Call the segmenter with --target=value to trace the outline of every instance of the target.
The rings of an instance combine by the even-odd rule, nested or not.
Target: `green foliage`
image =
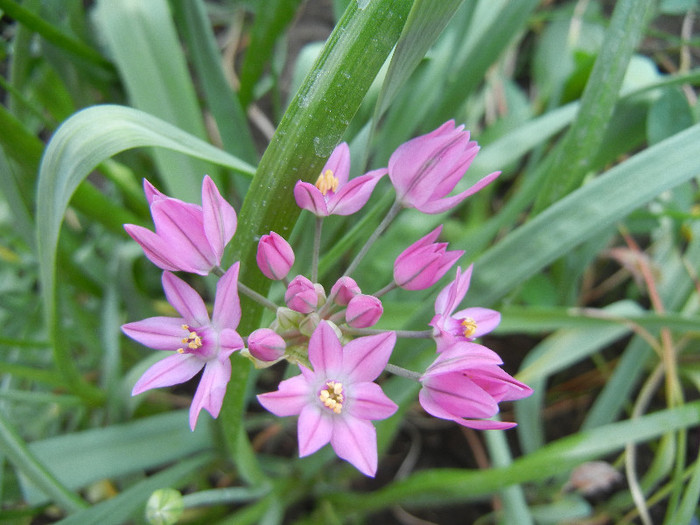
[[[3,24],[0,130],[0,394],[1,520],[77,523],[176,523],[182,506],[182,523],[370,523],[378,512],[410,512],[422,519],[450,523],[451,504],[470,509],[478,523],[555,523],[565,520],[688,524],[696,516],[700,482],[697,434],[700,419],[698,358],[700,247],[697,180],[700,169],[697,40],[690,29],[697,1],[675,0],[609,2],[470,0],[335,0],[331,13],[299,0],[252,2],[101,0],[95,3],[0,0]],[[145,350],[121,335],[122,323],[170,313],[163,300],[159,274],[123,230],[123,222],[151,226],[140,183],[145,177],[167,193],[198,205],[202,175],[209,173],[235,207],[239,224],[222,266],[241,260],[241,283],[277,299],[254,262],[258,237],[273,230],[297,242],[297,269],[311,265],[310,219],[297,208],[291,191],[297,180],[313,181],[340,140],[350,143],[354,174],[384,166],[397,145],[450,119],[465,124],[482,148],[458,190],[497,170],[500,178],[447,215],[427,216],[410,210],[399,215],[354,274],[364,290],[379,290],[391,277],[393,260],[407,245],[441,223],[450,247],[467,251],[460,265],[475,264],[467,305],[499,308],[504,320],[486,342],[503,356],[504,368],[535,389],[533,397],[503,407],[504,419],[518,421],[517,430],[460,433],[455,425],[434,426],[416,410],[417,385],[400,376],[385,380],[382,387],[401,407],[395,416],[377,425],[380,459],[378,479],[368,482],[326,450],[307,458],[296,458],[293,422],[261,413],[253,396],[280,379],[279,367],[258,371],[237,354],[220,419],[203,414],[196,432],[190,432],[183,409],[191,402],[191,384],[129,397],[135,381],[162,354]],[[329,218],[324,225],[319,273],[322,281],[347,264],[384,217],[395,196],[387,180],[382,180],[362,215]],[[387,293],[380,327],[423,328],[433,315],[434,291],[422,294]],[[593,498],[571,480],[571,471],[603,459],[628,480],[603,489]],[[401,339],[391,362],[420,372],[435,354],[433,342]],[[271,316],[246,298],[239,332],[245,337]],[[307,23],[335,25],[325,41],[307,42],[303,36]],[[209,301],[216,281],[212,276],[198,290]],[[174,514],[144,513],[166,509],[173,500]]]

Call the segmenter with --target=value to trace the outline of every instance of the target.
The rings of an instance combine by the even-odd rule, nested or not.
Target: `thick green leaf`
[[[49,332],[54,342],[58,343],[55,294],[56,250],[59,233],[65,211],[76,188],[99,163],[120,152],[135,147],[155,146],[168,149],[213,162],[250,176],[255,170],[236,158],[159,119],[137,110],[120,106],[105,105],[86,109],[73,116],[58,129],[48,145],[41,164],[37,192],[37,244],[42,286],[42,295]],[[56,365],[63,373],[68,383],[78,388],[84,388],[84,382],[75,369],[73,361],[60,344],[55,344]],[[100,398],[88,389],[82,392],[90,398]]]
[[[638,154],[559,201],[533,219],[511,233],[477,260],[475,273],[470,291],[470,298],[484,304],[491,304],[529,277],[574,247],[625,217],[630,212],[648,202],[660,193],[696,176],[699,168],[700,148],[700,125],[689,129]]]
[[[186,457],[212,447],[212,438],[206,424],[200,424],[194,432],[189,429],[187,411],[177,411],[120,425],[113,425],[50,438],[29,444],[29,449],[63,485],[71,489],[80,489],[92,482],[102,479],[111,479],[128,474],[139,473]],[[20,478],[24,495],[27,502],[35,506],[46,501],[44,493],[40,491],[35,481]]]

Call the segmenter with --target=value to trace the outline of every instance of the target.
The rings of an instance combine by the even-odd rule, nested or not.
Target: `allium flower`
[[[359,294],[351,299],[347,306],[345,318],[348,325],[354,328],[366,328],[375,325],[379,320],[383,313],[383,306],[379,298],[371,295]]]
[[[202,207],[167,196],[155,189],[148,181],[144,179],[144,191],[149,203],[156,232],[137,225],[125,224],[124,228],[133,239],[140,244],[149,260],[162,269],[172,271],[183,271],[206,275],[215,267],[220,265],[224,249],[233,236],[237,226],[237,219],[235,211],[231,205],[223,199],[211,178],[205,175],[202,186]]]
[[[300,364],[301,374],[281,382],[277,391],[258,395],[259,402],[268,410],[279,417],[298,415],[298,437],[300,458],[313,453],[329,442],[338,456],[348,461],[365,475],[374,476],[377,466],[376,430],[370,421],[388,418],[397,410],[397,405],[388,398],[374,381],[386,366],[395,343],[396,337],[394,331],[355,339],[343,347],[331,325],[323,320],[314,332],[309,342],[309,358],[313,371]]]
[[[248,344],[248,349],[251,355],[260,361],[269,362],[276,361],[284,355],[286,347],[286,343],[284,339],[273,330],[266,328],[262,328],[254,331],[249,335],[247,340]]]
[[[361,176],[348,181],[350,166],[350,152],[347,144],[343,142],[336,147],[326,163],[315,185],[302,181],[298,181],[294,189],[294,196],[299,207],[310,211],[319,217],[325,217],[331,215],[349,215],[355,213],[365,205],[378,181],[387,173],[386,169],[375,170]]]
[[[516,400],[529,396],[533,392],[528,386],[516,380],[498,366],[503,363],[497,354],[485,347],[474,343],[460,342],[443,351],[427,369],[420,379],[422,386],[419,396],[420,405],[430,414],[436,417],[453,421],[463,426],[481,430],[512,428],[515,423],[486,420],[499,412],[498,402]]]
[[[300,313],[307,314],[315,310],[318,303],[319,296],[318,291],[314,283],[304,276],[298,275],[290,282],[285,293],[285,302],[289,308]]]
[[[357,284],[355,280],[347,276],[342,276],[333,286],[331,289],[331,297],[333,297],[335,303],[342,306],[346,306],[355,295],[361,293],[361,289]]]
[[[295,258],[294,251],[286,240],[278,234],[271,231],[269,235],[264,235],[259,241],[257,250],[256,259],[258,265],[262,273],[271,280],[280,280],[286,277],[294,263]]]
[[[435,302],[435,315],[429,324],[434,328],[434,336],[439,352],[457,341],[471,341],[493,330],[500,322],[501,317],[500,313],[494,310],[478,307],[467,308],[454,313],[455,308],[459,305],[468,291],[473,265],[470,265],[462,275],[461,268],[457,267],[456,278],[440,292]]]
[[[433,214],[444,212],[456,206],[466,198],[486,186],[498,176],[500,172],[491,173],[466,190],[451,197],[446,197],[455,187],[471,164],[479,149],[477,143],[470,140],[469,131],[463,131],[464,126],[455,127],[454,121],[450,120],[432,132],[415,138],[405,143],[395,150],[389,160],[388,167],[389,177],[397,192],[397,200],[407,207],[413,207],[424,213]]]
[[[194,430],[200,410],[204,408],[215,418],[219,414],[231,372],[230,354],[244,347],[243,340],[236,331],[241,315],[237,287],[239,263],[235,263],[218,281],[212,317],[210,321],[205,303],[193,288],[170,272],[164,271],[162,281],[166,297],[181,317],[154,317],[123,325],[122,329],[125,334],[144,345],[157,350],[175,351],[176,353],[152,365],[135,384],[131,395],[136,395],[147,390],[186,382],[204,368],[204,371],[190,408],[190,428]]]
[[[434,284],[449,270],[459,257],[464,254],[464,251],[446,251],[447,243],[434,243],[442,231],[442,224],[433,231],[410,246],[397,257],[394,264],[394,280],[397,285],[406,290],[420,290],[428,288]]]

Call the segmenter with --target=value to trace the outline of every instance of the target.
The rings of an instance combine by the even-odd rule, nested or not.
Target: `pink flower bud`
[[[251,355],[256,358],[262,361],[275,361],[284,355],[286,347],[286,343],[282,337],[274,331],[268,328],[263,328],[254,331],[248,337],[248,348]]]
[[[352,278],[345,276],[343,276],[334,284],[331,290],[331,295],[334,299],[335,303],[342,306],[346,306],[352,298],[361,292],[360,288]]]
[[[270,279],[276,280],[280,280],[285,278],[289,272],[294,262],[295,258],[294,252],[285,239],[275,232],[270,232],[270,235],[264,235],[259,241],[256,258],[257,263],[262,273]]]
[[[415,242],[397,257],[394,264],[394,280],[398,286],[407,290],[420,290],[428,288],[434,284],[449,270],[459,257],[464,254],[464,251],[446,251],[447,243],[434,243],[441,231],[442,225],[424,237]]]
[[[315,310],[318,304],[319,299],[317,290],[313,283],[305,277],[298,274],[290,283],[285,294],[285,302],[289,308],[300,313],[307,314]]]
[[[369,295],[358,294],[349,301],[346,312],[346,321],[348,325],[354,328],[365,328],[370,327],[377,323],[383,312],[383,307],[381,302],[377,297]]]

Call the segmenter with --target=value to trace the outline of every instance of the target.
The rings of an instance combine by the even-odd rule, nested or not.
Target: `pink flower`
[[[397,285],[407,290],[420,290],[428,288],[437,282],[465,251],[446,251],[447,243],[433,243],[441,233],[442,224],[429,234],[415,242],[400,254],[394,262],[394,280]]]
[[[202,207],[163,195],[144,178],[144,191],[149,202],[156,233],[141,226],[125,223],[124,228],[133,239],[140,244],[149,260],[162,269],[172,271],[183,271],[206,275],[215,267],[220,265],[224,249],[233,236],[237,226],[237,219],[235,211],[231,205],[222,198],[210,176],[205,176],[202,185]]]
[[[248,349],[251,355],[257,359],[268,362],[276,361],[284,355],[286,348],[285,340],[278,334],[274,331],[268,328],[262,328],[254,331],[249,335],[247,340],[248,344]]]
[[[361,293],[361,291],[355,280],[347,276],[342,276],[333,286],[331,289],[331,297],[333,297],[335,303],[342,306],[346,306],[355,295]]]
[[[463,426],[478,429],[504,429],[514,427],[515,423],[486,420],[499,412],[498,402],[516,400],[529,396],[532,392],[531,388],[516,380],[498,366],[503,363],[497,354],[485,347],[474,343],[460,342],[443,351],[429,367],[420,379],[422,386],[419,396],[420,405],[430,414],[436,417],[453,421]]]
[[[346,321],[348,325],[354,328],[366,328],[375,325],[379,320],[383,313],[383,307],[381,301],[377,297],[370,295],[358,294],[349,301],[346,311]]]
[[[455,280],[445,287],[438,296],[435,303],[435,315],[429,324],[434,327],[434,337],[437,343],[437,348],[439,352],[457,341],[471,341],[493,330],[500,322],[501,317],[499,312],[487,308],[474,307],[461,310],[453,314],[454,310],[461,302],[468,291],[473,265],[470,265],[464,274],[461,274],[461,268],[457,268]]]
[[[298,275],[290,282],[285,293],[285,302],[290,309],[305,314],[313,312],[317,306],[319,297],[317,287],[308,278]]]
[[[397,410],[397,405],[388,398],[374,381],[382,372],[388,361],[396,340],[395,332],[387,332],[377,335],[357,338],[343,347],[333,329],[326,321],[322,321],[314,332],[309,342],[309,357],[313,371],[300,364],[301,374],[281,382],[277,391],[256,396],[263,406],[278,417],[299,415],[298,426],[299,454],[303,457],[313,453],[329,442],[338,456],[348,461],[367,476],[374,476],[377,466],[376,430],[370,421],[388,418]]]
[[[280,280],[286,277],[294,263],[295,257],[293,250],[287,241],[278,234],[271,231],[269,235],[265,235],[259,240],[256,258],[257,263],[262,273],[270,279],[276,280]]]
[[[294,189],[294,196],[299,207],[310,211],[319,217],[325,217],[331,215],[349,215],[355,213],[365,205],[378,181],[387,173],[386,169],[375,170],[361,176],[348,181],[350,166],[350,152],[347,144],[343,142],[335,148],[314,185],[303,181],[298,181]]]
[[[218,281],[212,317],[210,321],[205,303],[193,288],[170,272],[164,272],[162,279],[166,297],[181,317],[154,317],[123,325],[122,330],[126,335],[150,348],[177,352],[152,365],[135,384],[131,395],[136,395],[147,390],[186,382],[204,368],[203,374],[195,394],[190,410],[190,426],[193,431],[202,407],[216,418],[220,411],[231,372],[230,354],[244,347],[242,337],[236,332],[241,316],[237,287],[239,263],[235,263]]]
[[[395,150],[388,163],[389,177],[397,192],[397,200],[407,207],[413,207],[424,213],[433,214],[444,212],[456,206],[466,198],[486,186],[498,176],[500,172],[491,173],[466,190],[451,197],[446,197],[455,187],[471,164],[479,149],[477,143],[470,140],[469,131],[463,131],[464,125],[457,127],[452,119],[430,133],[415,138],[405,143]]]

